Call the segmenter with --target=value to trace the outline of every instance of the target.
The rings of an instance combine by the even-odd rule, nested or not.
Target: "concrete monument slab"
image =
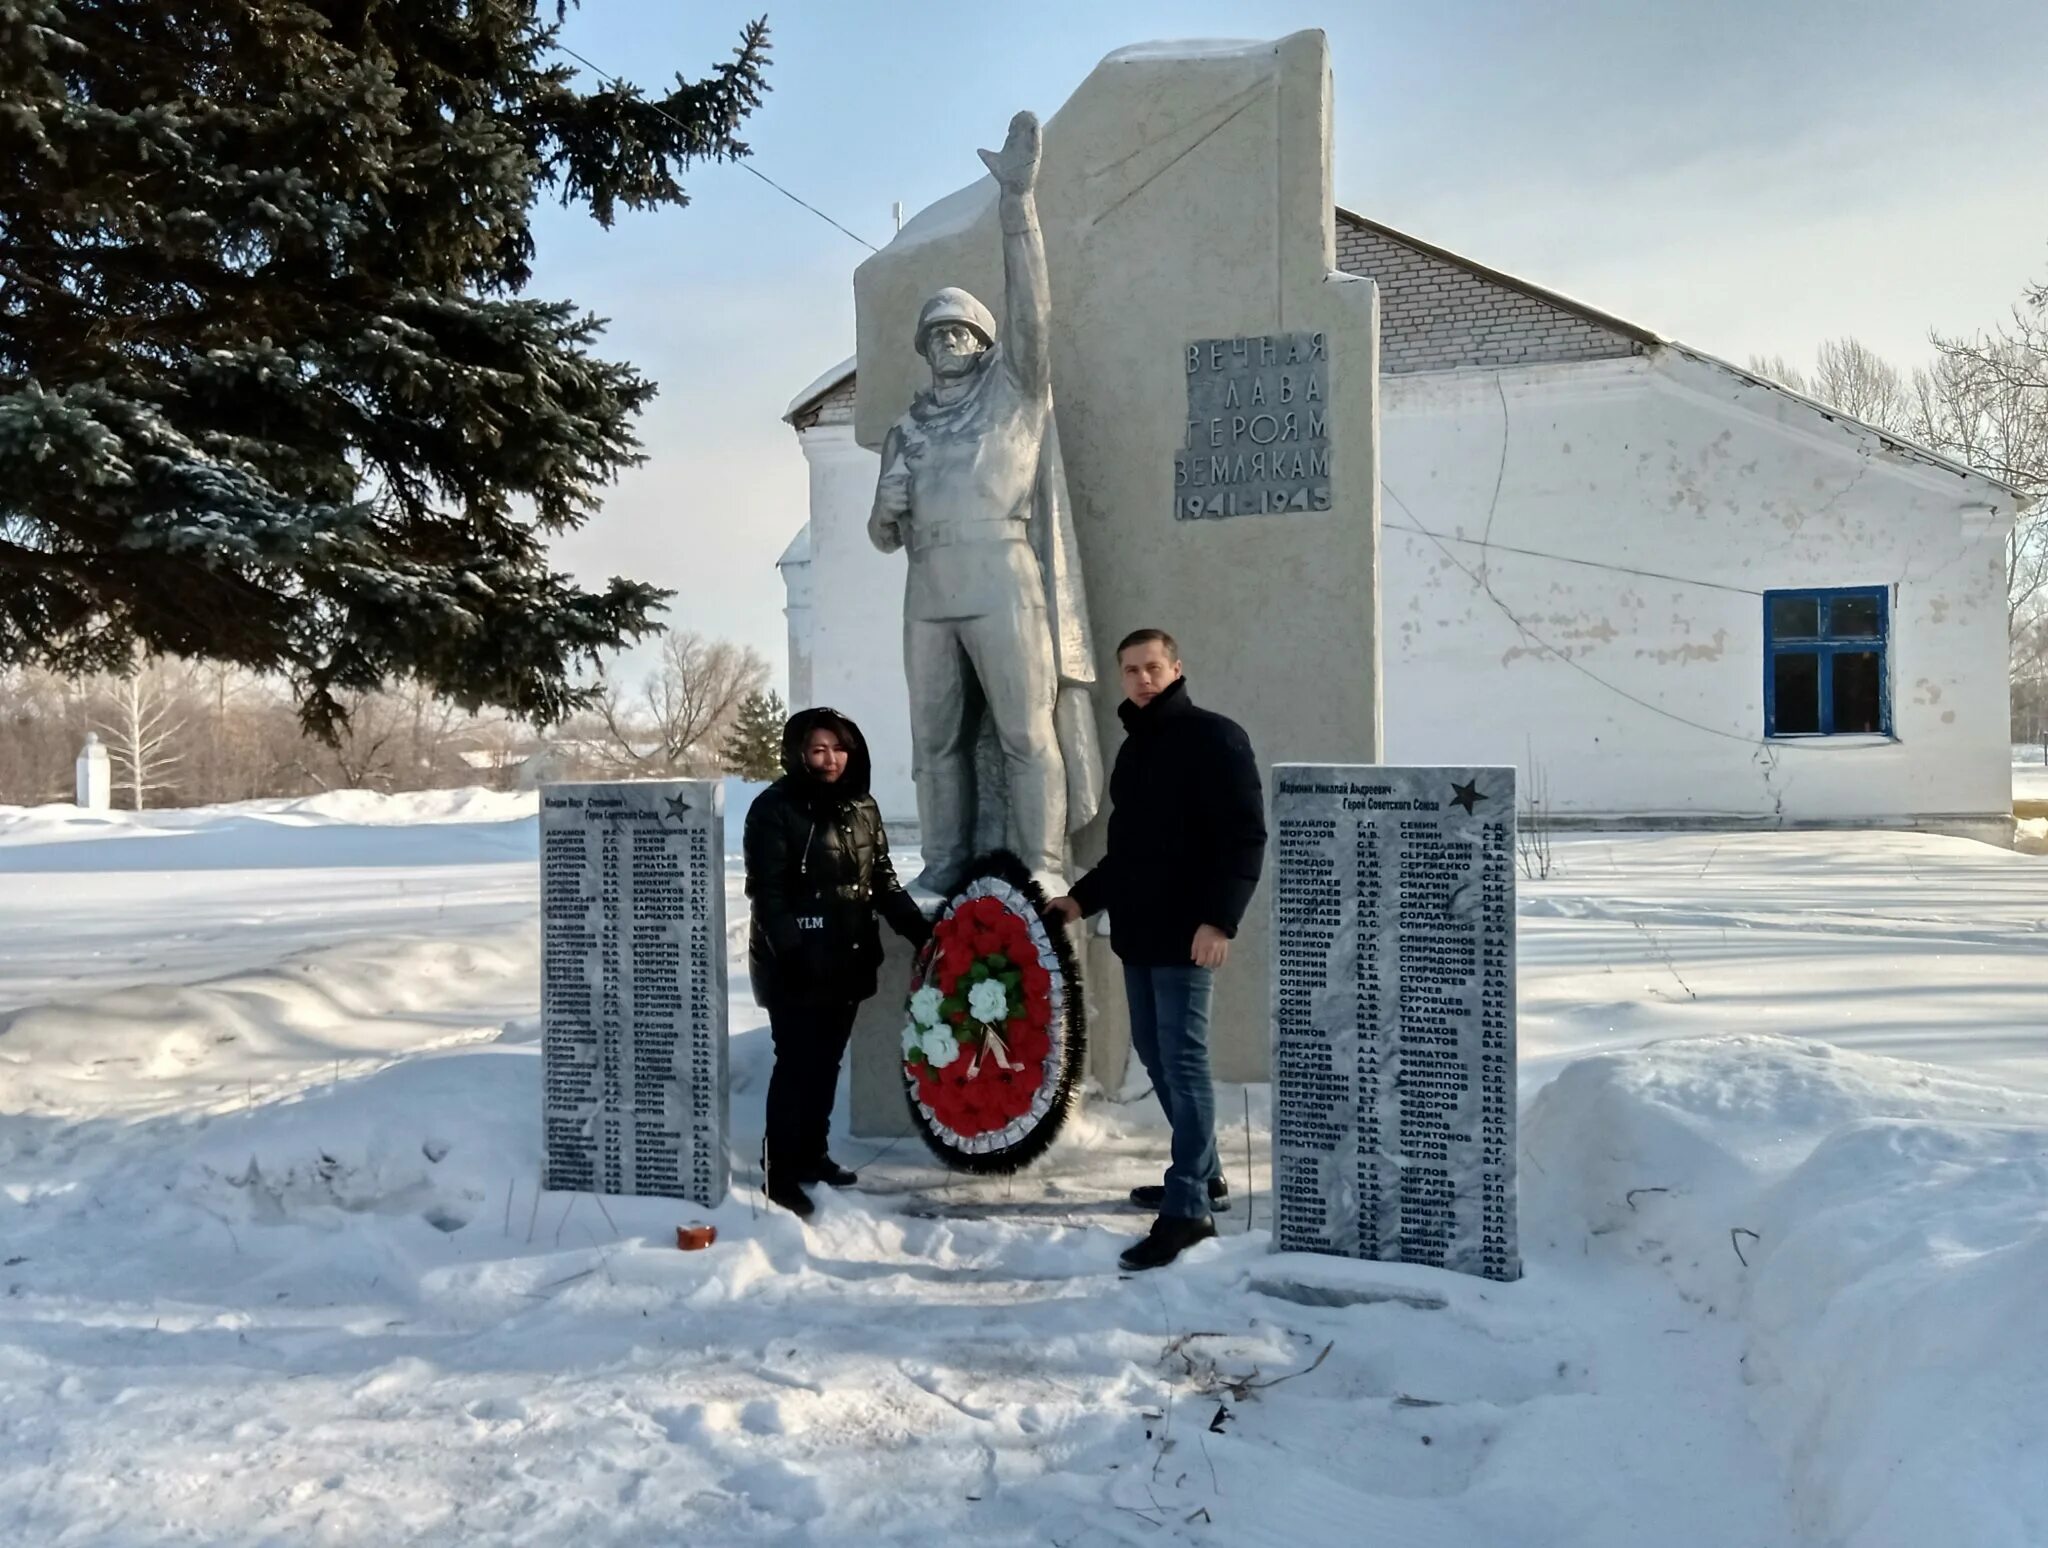
[[[1050,383],[1093,640],[1097,740],[1106,756],[1119,742],[1114,644],[1133,628],[1161,626],[1180,639],[1196,699],[1242,723],[1259,750],[1332,762],[1370,762],[1380,756],[1376,296],[1372,283],[1334,269],[1330,59],[1323,34],[1310,30],[1266,44],[1146,46],[1109,55],[1045,124],[1033,198],[1045,259]],[[860,442],[879,451],[934,368],[917,350],[920,311],[947,286],[969,291],[993,317],[1011,311],[1005,280],[1013,201],[991,176],[929,208],[855,273]],[[1182,520],[1180,477],[1194,477],[1191,431],[1189,349],[1244,344],[1257,376],[1259,342],[1320,338],[1316,384],[1326,403],[1314,470],[1304,414],[1280,479],[1260,438],[1285,428],[1245,419],[1243,467],[1202,462],[1205,494],[1258,520]],[[1267,1062],[1266,911],[1255,906],[1219,979],[1212,1043],[1219,1079],[1262,1079]],[[1127,1037],[1106,944],[1090,938],[1091,1032],[1097,1076],[1120,1085]],[[1078,867],[1100,856],[1106,826],[1100,817],[1074,835]],[[964,125],[947,154],[964,163],[975,142]]]
[[[709,1207],[722,1202],[729,1184],[727,998],[722,786],[716,781],[669,780],[545,785],[541,790],[542,994],[544,1188],[684,1198]]]

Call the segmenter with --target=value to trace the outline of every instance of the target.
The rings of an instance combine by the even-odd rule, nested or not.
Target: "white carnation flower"
[[[944,1069],[957,1059],[962,1051],[951,1027],[942,1026],[929,1029],[925,1032],[922,1043],[927,1063],[934,1069]]]
[[[968,1010],[973,1018],[986,1024],[999,1024],[1007,1019],[1009,1005],[1008,990],[999,980],[987,979],[973,985],[968,994]]]
[[[920,1051],[925,1029],[914,1022],[905,1026],[902,1033],[903,1056],[907,1060]]]
[[[931,1028],[938,1024],[943,995],[936,985],[927,985],[914,992],[909,1001],[909,1011],[914,1023],[920,1028]]]

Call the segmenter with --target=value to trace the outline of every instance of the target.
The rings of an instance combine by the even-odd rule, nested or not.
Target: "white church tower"
[[[796,432],[809,469],[810,520],[778,561],[787,587],[790,670],[788,693],[790,709],[829,704],[860,724],[873,756],[873,791],[886,823],[905,826],[917,822],[910,763],[908,703],[902,662],[901,611],[905,573],[902,558],[874,550],[866,531],[878,473],[878,457],[856,443],[853,422],[855,360],[847,359],[799,393],[783,416]]]

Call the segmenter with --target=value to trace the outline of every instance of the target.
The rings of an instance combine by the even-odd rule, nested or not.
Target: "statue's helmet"
[[[917,318],[914,347],[921,358],[924,354],[927,335],[933,327],[946,323],[957,323],[967,326],[979,335],[985,345],[994,345],[996,328],[993,316],[980,301],[964,289],[949,286],[940,290],[924,303]]]

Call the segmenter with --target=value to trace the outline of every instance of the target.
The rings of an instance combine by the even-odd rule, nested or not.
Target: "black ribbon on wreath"
[[[1044,920],[1047,897],[1017,855],[997,850],[974,861],[933,920],[933,937],[916,957],[903,1032],[903,1075],[913,1122],[932,1154],[952,1169],[985,1174],[1014,1173],[1047,1151],[1067,1118],[1086,1068],[1086,1020],[1078,960],[1063,925]]]

